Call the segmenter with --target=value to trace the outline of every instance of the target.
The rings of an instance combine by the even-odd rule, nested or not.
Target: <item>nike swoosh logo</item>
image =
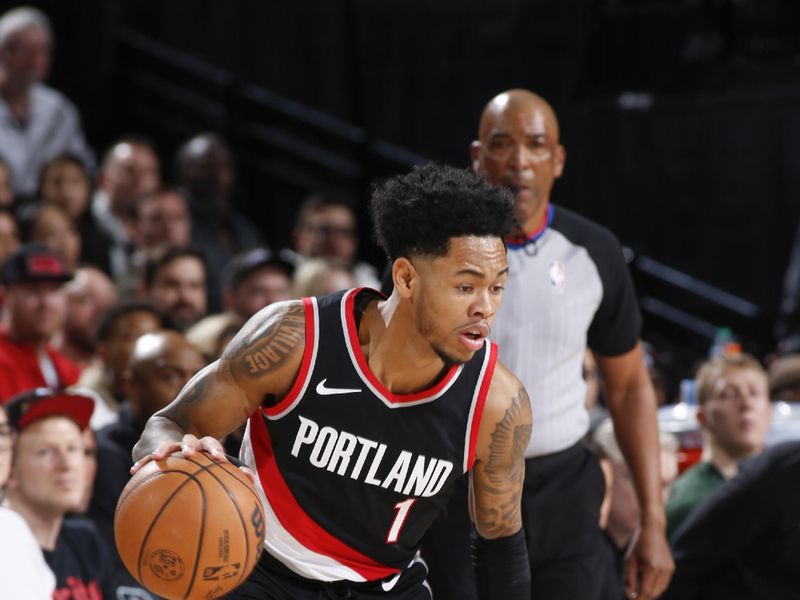
[[[388,592],[392,590],[401,576],[401,573],[399,573],[387,581],[382,582],[381,585],[382,589],[386,592]]]
[[[317,394],[322,396],[329,395],[336,395],[345,394],[358,393],[362,391],[361,389],[343,388],[334,388],[325,386],[327,379],[321,380],[316,387]]]

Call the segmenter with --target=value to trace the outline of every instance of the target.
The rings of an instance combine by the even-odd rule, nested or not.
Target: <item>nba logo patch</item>
[[[561,293],[564,291],[566,283],[565,278],[565,271],[563,263],[559,261],[555,261],[549,265],[548,271],[549,280],[551,287],[555,293]]]

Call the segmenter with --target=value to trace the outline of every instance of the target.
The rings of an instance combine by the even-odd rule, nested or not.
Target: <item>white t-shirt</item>
[[[0,507],[0,582],[2,582],[2,594],[4,598],[19,600],[51,600],[55,586],[55,577],[45,561],[40,546],[24,519],[14,511]]]

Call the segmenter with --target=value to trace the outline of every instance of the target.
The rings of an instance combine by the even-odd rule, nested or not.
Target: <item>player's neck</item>
[[[371,304],[362,319],[362,326],[358,329],[364,352],[371,370],[387,389],[398,394],[414,393],[431,387],[441,376],[445,367],[444,363],[433,351],[425,340],[417,334],[409,306],[400,304],[398,295],[394,293],[387,301]],[[363,337],[361,328],[365,329]]]

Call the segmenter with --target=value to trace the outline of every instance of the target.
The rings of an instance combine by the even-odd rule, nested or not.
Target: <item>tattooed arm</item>
[[[473,517],[479,534],[488,539],[514,534],[522,528],[520,505],[525,466],[524,457],[532,427],[531,405],[524,387],[502,364],[498,363],[490,388],[480,427],[476,452],[476,462],[471,472]]]
[[[502,364],[498,363],[489,391],[480,426],[476,451],[476,460],[470,475],[471,488],[470,507],[478,534],[474,547],[476,578],[481,599],[513,600],[530,598],[530,572],[521,515],[521,500],[525,469],[524,453],[530,436],[532,425],[531,405],[524,387]]]
[[[271,305],[253,316],[230,343],[220,358],[203,369],[190,380],[172,403],[152,416],[133,452],[133,473],[149,460],[161,458],[179,450],[187,454],[200,450],[207,451],[215,458],[225,459],[221,446],[216,440],[235,430],[269,397],[280,400],[291,388],[301,365],[305,338],[305,323],[303,305],[299,300]]]

